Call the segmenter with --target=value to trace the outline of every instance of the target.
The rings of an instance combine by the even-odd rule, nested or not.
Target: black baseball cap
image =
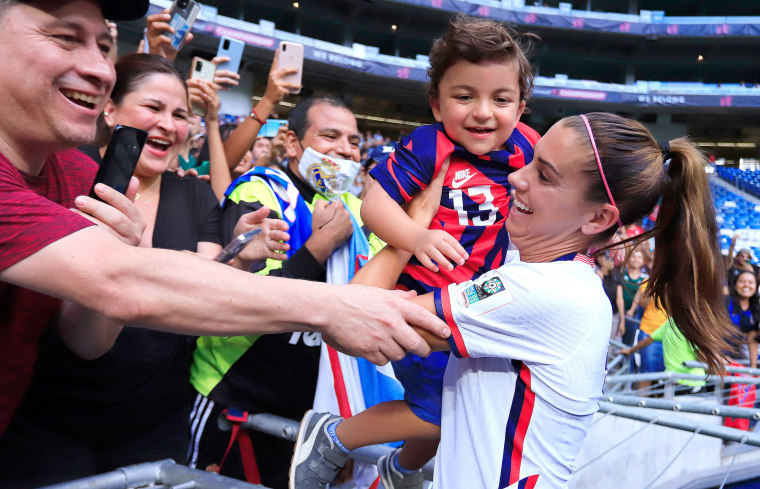
[[[97,0],[104,18],[110,20],[125,21],[132,20],[136,20],[144,17],[149,7],[149,0]],[[21,0],[21,3],[34,3],[34,0]]]
[[[144,17],[149,7],[149,0],[97,0],[100,6],[105,19],[123,21],[136,20]]]

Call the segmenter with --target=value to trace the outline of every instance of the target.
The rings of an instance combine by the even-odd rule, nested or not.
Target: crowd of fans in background
[[[623,353],[631,356],[631,372],[646,373],[669,371],[680,373],[705,375],[704,369],[684,366],[683,362],[697,360],[692,346],[683,342],[681,351],[668,350],[667,343],[658,338],[668,329],[671,321],[669,315],[660,305],[654,303],[646,294],[647,281],[656,251],[652,239],[636,247],[603,251],[595,255],[596,267],[613,310],[613,323],[611,329],[611,338],[624,344]],[[724,263],[718,265],[725,267],[726,275],[724,290],[727,310],[735,328],[733,341],[724,353],[726,364],[739,359],[752,368],[757,368],[760,315],[760,296],[757,289],[760,278],[760,267],[753,263],[753,258],[749,249],[734,250],[738,235],[733,239]],[[656,223],[657,210],[638,225],[627,226],[619,230],[617,239],[621,241],[648,231]],[[690,387],[682,392],[698,392],[705,382],[696,380],[680,380],[679,384]],[[653,381],[640,381],[637,387],[640,394],[647,395],[647,389],[652,386]],[[681,357],[668,358],[669,354]],[[661,327],[659,334],[654,336]]]
[[[108,354],[92,361],[76,358],[53,336],[46,338],[35,379],[26,402],[0,444],[0,486],[6,476],[10,485],[37,472],[40,484],[67,480],[141,461],[171,457],[181,462],[194,440],[186,440],[190,408],[199,413],[203,408],[192,404],[193,391],[186,379],[196,338],[127,328]],[[279,119],[276,106],[288,93],[283,70],[278,70],[275,59],[259,110],[267,111],[230,122],[221,114],[218,92],[238,84],[239,75],[219,70],[214,84],[181,79],[171,64],[177,53],[167,49],[168,11],[148,16],[148,50],[155,59],[141,60],[140,55],[128,54],[117,63],[117,75],[126,77],[135,64],[152,62],[165,79],[150,90],[174,90],[173,96],[189,93],[189,105],[202,107],[203,117],[188,112],[186,100],[175,100],[175,106],[155,108],[180,121],[167,144],[176,150],[166,172],[158,166],[137,171],[145,183],[135,201],[144,204],[152,240],[147,246],[190,250],[212,258],[240,228],[226,229],[217,202],[224,199],[232,182],[256,168],[288,169],[288,125],[281,125],[273,139],[257,133],[265,119]],[[636,369],[641,372],[662,372],[669,365],[667,353],[655,333],[669,324],[669,315],[646,296],[646,283],[655,249],[645,244],[633,249],[619,248],[596,253],[597,270],[614,311],[611,336],[628,346]],[[726,307],[737,328],[735,349],[726,352],[726,358],[748,358],[752,367],[757,367],[759,309],[758,270],[748,249],[733,253],[733,245],[727,259]],[[349,192],[361,200],[372,184],[370,169],[386,160],[394,147],[390,137],[367,130],[356,144],[362,168]],[[120,93],[115,91],[113,103],[105,115],[109,128],[116,124],[139,125],[139,121],[129,117],[129,98],[147,78],[139,76]],[[153,199],[166,198],[180,182],[194,189],[191,202],[175,202],[176,213],[168,217],[150,206]],[[255,258],[285,260],[286,241],[275,225],[270,231],[270,247],[259,251]],[[622,241],[650,230],[657,218],[656,212],[638,225],[621,228],[618,238]],[[269,487],[283,487],[287,478],[281,472],[262,482]],[[182,219],[193,224],[193,229],[184,229],[183,242],[177,243],[176,223]],[[252,271],[255,262],[243,255],[234,265]],[[49,405],[67,406],[70,410],[58,410],[50,417],[43,412]],[[87,450],[98,460],[88,465],[80,461]],[[695,390],[705,383],[689,383],[687,388]],[[163,142],[149,143],[159,153]],[[115,393],[112,388],[126,385],[130,388]],[[99,148],[87,152],[98,159]],[[46,446],[44,458],[38,455],[42,446]],[[102,448],[119,444],[117,451]],[[39,467],[41,457],[45,460],[45,469]],[[97,428],[108,425],[112,430]]]

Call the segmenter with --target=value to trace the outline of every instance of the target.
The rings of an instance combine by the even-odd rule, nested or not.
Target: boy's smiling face
[[[525,108],[525,102],[520,100],[517,64],[513,61],[506,62],[494,61],[475,63],[460,59],[446,71],[439,84],[437,98],[431,98],[430,102],[436,121],[442,122],[449,137],[472,154],[482,155],[502,148],[516,126]]]

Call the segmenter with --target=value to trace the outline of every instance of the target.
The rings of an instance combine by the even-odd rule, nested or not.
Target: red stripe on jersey
[[[378,489],[379,485],[381,480],[379,476],[377,478],[369,488],[370,489]]]
[[[391,154],[386,163],[389,172],[396,183],[399,191],[406,202],[411,201],[411,196],[407,193],[405,191],[395,174],[394,168],[394,164],[397,164],[395,157],[395,153],[391,153]]]
[[[512,469],[510,473],[509,485],[513,484],[519,480],[520,469],[525,438],[529,427],[535,402],[535,394],[531,388],[531,374],[529,369],[523,362],[519,376],[525,385],[524,399],[513,441],[513,450],[511,456]]]
[[[462,358],[469,358],[470,356],[467,350],[460,331],[454,320],[451,308],[450,296],[449,295],[448,288],[443,288],[441,291],[441,307],[447,323],[451,330],[451,335]]]
[[[419,186],[421,190],[424,190],[427,186],[428,185],[422,182],[413,175],[410,173],[407,175]]]
[[[504,259],[503,255],[504,249],[500,249],[494,259],[490,266],[490,269],[495,269],[500,267]]]
[[[521,489],[534,489],[538,481],[539,476],[540,475],[536,474],[523,479],[520,481],[520,485],[518,487]]]
[[[533,147],[540,139],[540,134],[536,131],[530,127],[521,122],[518,122],[517,126],[516,126],[518,130],[531,144]]]
[[[436,141],[436,155],[435,168],[433,176],[437,175],[437,174],[446,158],[454,151],[454,146],[453,142],[446,137],[447,136],[438,130]]]
[[[578,253],[574,258],[573,261],[577,261],[580,262],[585,263],[595,270],[595,265],[593,260],[590,256],[583,254]]]

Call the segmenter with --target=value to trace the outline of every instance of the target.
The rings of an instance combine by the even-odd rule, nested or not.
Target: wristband
[[[263,126],[265,123],[256,113],[254,108],[251,109],[250,117],[251,117],[258,122]]]

